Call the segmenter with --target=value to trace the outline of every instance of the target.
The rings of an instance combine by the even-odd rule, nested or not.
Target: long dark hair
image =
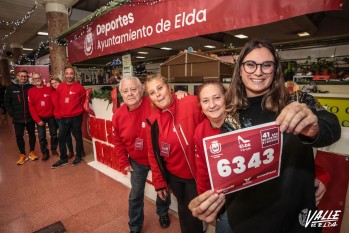
[[[248,107],[248,100],[246,90],[240,75],[243,61],[246,56],[253,50],[257,48],[265,48],[269,50],[274,57],[275,65],[275,70],[273,76],[273,80],[268,91],[264,96],[262,102],[262,108],[269,111],[276,112],[276,114],[279,114],[283,108],[288,104],[289,94],[284,84],[284,79],[282,71],[279,57],[274,46],[269,41],[256,39],[247,43],[243,48],[236,63],[236,65],[233,73],[232,80],[226,93],[226,97],[227,111],[233,115],[235,115],[239,109],[243,109]]]

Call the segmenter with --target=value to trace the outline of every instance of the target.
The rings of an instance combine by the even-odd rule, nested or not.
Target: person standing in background
[[[74,160],[71,166],[76,166],[80,164],[82,160],[83,147],[82,130],[83,113],[84,111],[83,105],[86,97],[86,93],[84,87],[75,80],[76,73],[73,67],[66,67],[64,70],[64,76],[65,82],[59,85],[57,89],[57,99],[58,107],[60,111],[62,117],[61,122],[61,127],[59,131],[59,136],[60,158],[57,162],[52,165],[51,168],[54,169],[68,164],[68,159],[66,146],[66,142],[67,134],[71,131],[75,139],[76,145],[76,155]]]
[[[29,158],[33,161],[38,159],[38,156],[34,154],[36,140],[35,131],[35,123],[31,116],[29,111],[28,100],[28,90],[34,86],[28,83],[28,72],[25,70],[21,70],[17,73],[15,82],[7,88],[4,99],[5,107],[7,111],[12,118],[15,132],[17,145],[20,153],[19,160],[17,161],[17,165],[21,165],[25,163]],[[25,128],[27,130],[29,137],[29,142],[30,150],[29,157],[26,154],[25,149],[24,132]]]
[[[57,128],[58,129],[59,129],[61,124],[61,120],[62,116],[61,115],[59,107],[58,109],[57,95],[56,88],[63,82],[58,78],[51,78],[50,83],[51,89],[52,87],[51,98],[53,106],[53,114],[56,122]],[[70,159],[74,157],[74,152],[73,148],[71,132],[69,130],[67,133],[67,139],[66,137],[68,151],[69,151],[67,155],[68,157],[68,159]]]
[[[57,133],[57,129],[53,115],[53,105],[51,99],[51,88],[45,86],[41,76],[39,73],[32,73],[32,80],[35,86],[28,91],[28,97],[29,109],[32,117],[37,125],[38,134],[41,152],[43,156],[41,160],[43,163],[49,159],[49,154],[48,145],[46,137],[46,124],[48,125],[49,129],[50,136],[51,152],[54,156],[58,156],[57,150],[58,142]]]

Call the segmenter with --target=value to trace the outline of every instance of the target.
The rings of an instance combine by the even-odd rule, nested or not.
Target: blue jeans
[[[68,148],[68,150],[70,153],[74,153],[72,142],[72,138],[70,130],[68,130],[66,140],[66,144]],[[56,118],[55,121],[56,119],[56,123],[57,125],[59,130],[61,127],[61,119]]]
[[[57,130],[55,120],[53,116],[49,117],[40,117],[40,118],[44,123],[44,125],[40,126],[37,124],[38,135],[41,153],[44,155],[46,154],[48,155],[49,154],[47,146],[48,146],[47,140],[46,137],[46,124],[47,124],[49,128],[51,147],[51,151],[56,151],[58,145]]]
[[[143,225],[144,219],[144,192],[146,181],[147,175],[151,167],[142,165],[130,158],[130,163],[133,170],[131,173],[131,189],[129,197],[129,225],[130,231],[141,231]],[[156,213],[160,216],[166,215],[168,213],[169,207],[171,203],[170,194],[165,202],[157,195],[156,204]]]
[[[216,224],[215,233],[231,233],[233,232],[230,227],[227,214],[227,211],[225,211],[219,216],[219,220],[215,222],[217,223]]]
[[[84,151],[83,147],[82,130],[81,126],[82,127],[83,116],[82,114],[77,116],[66,118],[62,117],[59,133],[59,137],[60,159],[64,161],[68,161],[67,150],[66,146],[68,134],[71,131],[75,139],[76,145],[76,157],[82,157],[82,152]]]

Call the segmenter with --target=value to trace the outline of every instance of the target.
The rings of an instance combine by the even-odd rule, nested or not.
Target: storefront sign
[[[203,139],[206,159],[212,188],[219,193],[230,193],[256,185],[279,176],[280,172],[281,150],[283,137],[278,126],[275,125],[275,122],[265,124],[231,132],[209,137]]]
[[[131,55],[129,54],[125,55],[123,55],[122,58],[123,70],[122,75],[123,73],[123,77],[127,77],[132,76],[133,70],[131,58]]]
[[[340,124],[343,127],[349,127],[349,99],[347,98],[331,98],[321,97],[317,97],[317,100],[330,112],[331,112],[337,116]]]
[[[297,16],[321,11],[336,10],[340,9],[342,0],[334,0],[330,1],[324,0],[295,0],[291,1],[287,0],[266,0],[262,1],[258,0],[243,1],[237,0],[193,0],[189,1],[181,0],[172,1],[168,0],[164,0],[156,3],[147,5],[141,4],[134,6],[132,3],[123,5],[96,19],[90,24],[88,29],[84,28],[79,29],[68,36],[68,40],[74,39],[68,46],[69,58],[69,62],[72,63],[114,53],[175,40],[193,37],[201,35],[254,26],[273,22]],[[76,38],[82,34],[81,38]]]

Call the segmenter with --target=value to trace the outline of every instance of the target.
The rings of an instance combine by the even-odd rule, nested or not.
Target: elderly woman
[[[171,92],[169,85],[163,77],[159,76],[153,76],[146,80],[145,87],[150,99],[157,109],[148,119],[151,126],[150,132],[148,134],[150,140],[147,140],[149,149],[148,154],[153,176],[153,184],[159,196],[163,199],[172,191],[178,202],[178,211],[181,229],[181,233],[203,233],[203,223],[193,216],[188,208],[189,202],[198,195],[195,180],[196,174],[194,152],[194,133],[195,127],[205,118],[197,102],[197,98],[193,96],[187,96],[179,101]]]

